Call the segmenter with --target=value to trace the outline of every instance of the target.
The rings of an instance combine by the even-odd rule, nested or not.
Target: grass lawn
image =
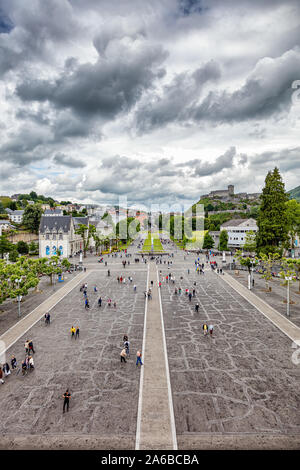
[[[142,250],[144,252],[150,252],[151,250],[151,237],[152,235],[153,241],[153,251],[158,252],[156,251],[160,251],[163,252],[164,250],[162,246],[161,242],[159,238],[159,234],[157,233],[152,234],[149,231],[148,236],[145,240]]]

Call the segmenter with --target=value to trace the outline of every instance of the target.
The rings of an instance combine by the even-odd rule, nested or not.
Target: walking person
[[[102,299],[100,295],[100,298],[98,300],[98,307],[101,307],[102,303]]]
[[[11,374],[10,368],[7,362],[3,365],[3,372],[5,376],[6,377]]]
[[[35,369],[34,368],[34,362],[32,356],[29,356],[28,359],[28,368],[31,370]]]
[[[0,367],[0,381],[3,385],[5,382],[3,379],[3,373],[1,365]]]
[[[143,364],[141,359],[142,353],[138,350],[136,354],[137,359],[136,360],[136,364],[137,368],[139,363],[142,367]]]
[[[35,353],[32,340],[30,340],[29,343],[29,352],[33,351],[31,352],[34,354]]]
[[[206,336],[208,331],[208,325],[205,323],[204,322],[202,329],[203,327],[203,331],[205,337]]]
[[[195,306],[195,310],[198,314],[199,310],[199,306],[198,302]]]
[[[63,395],[64,400],[63,407],[63,413],[65,413],[65,407],[67,407],[67,413],[69,410],[69,401],[71,397],[71,393],[70,395],[68,388],[65,393]]]
[[[214,328],[212,324],[210,324],[208,328],[211,338],[213,335],[213,330]]]
[[[25,349],[25,354],[28,354],[29,352],[29,340],[27,339],[24,345]]]
[[[71,333],[71,339],[75,337],[76,329],[75,330],[74,326],[72,326],[70,331]]]
[[[78,336],[79,339],[79,335],[80,331],[79,326],[76,327],[75,340],[76,340]]]
[[[85,309],[87,309],[88,308],[89,310],[89,302],[87,297],[85,300]]]
[[[15,357],[16,356],[12,356],[11,361],[11,367],[13,370],[17,368],[17,361]]]
[[[126,363],[127,362],[126,359],[127,354],[126,353],[126,348],[124,347],[121,352],[120,355],[121,363],[124,362]]]

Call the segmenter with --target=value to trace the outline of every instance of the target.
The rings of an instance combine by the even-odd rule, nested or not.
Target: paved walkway
[[[5,332],[0,338],[0,357],[22,336],[44,316],[47,311],[49,311],[81,282],[88,276],[89,272],[82,272],[60,289],[43,302],[30,313],[27,315],[16,324]]]
[[[277,327],[293,341],[296,342],[296,341],[300,343],[300,328],[298,327],[269,305],[264,301],[250,291],[231,276],[224,272],[224,276],[219,276],[226,282],[237,292],[255,307]]]
[[[157,285],[157,271],[155,263],[151,262],[149,267],[150,281],[153,280],[152,299],[147,304],[146,311],[144,345],[144,356],[145,366],[142,366],[139,408],[137,428],[136,450],[142,450],[160,449],[167,450],[176,450],[177,446],[174,415],[170,381],[164,329],[161,307],[161,303],[159,289]]]

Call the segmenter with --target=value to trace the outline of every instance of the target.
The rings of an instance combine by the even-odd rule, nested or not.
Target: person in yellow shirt
[[[71,333],[71,339],[74,337],[76,330],[74,327],[73,325],[70,331]]]

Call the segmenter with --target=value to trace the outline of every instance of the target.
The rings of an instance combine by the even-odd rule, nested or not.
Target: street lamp
[[[19,294],[17,299],[18,301],[18,317],[22,316],[21,315],[20,307],[20,303],[22,299],[22,296],[20,295]],[[18,279],[16,279],[17,285],[18,283],[18,287],[19,289],[19,285],[22,280],[22,278]]]
[[[292,279],[292,277],[290,276],[286,276],[285,279],[287,282],[287,316],[291,315],[290,314],[289,309],[290,300],[289,289],[289,283]]]

